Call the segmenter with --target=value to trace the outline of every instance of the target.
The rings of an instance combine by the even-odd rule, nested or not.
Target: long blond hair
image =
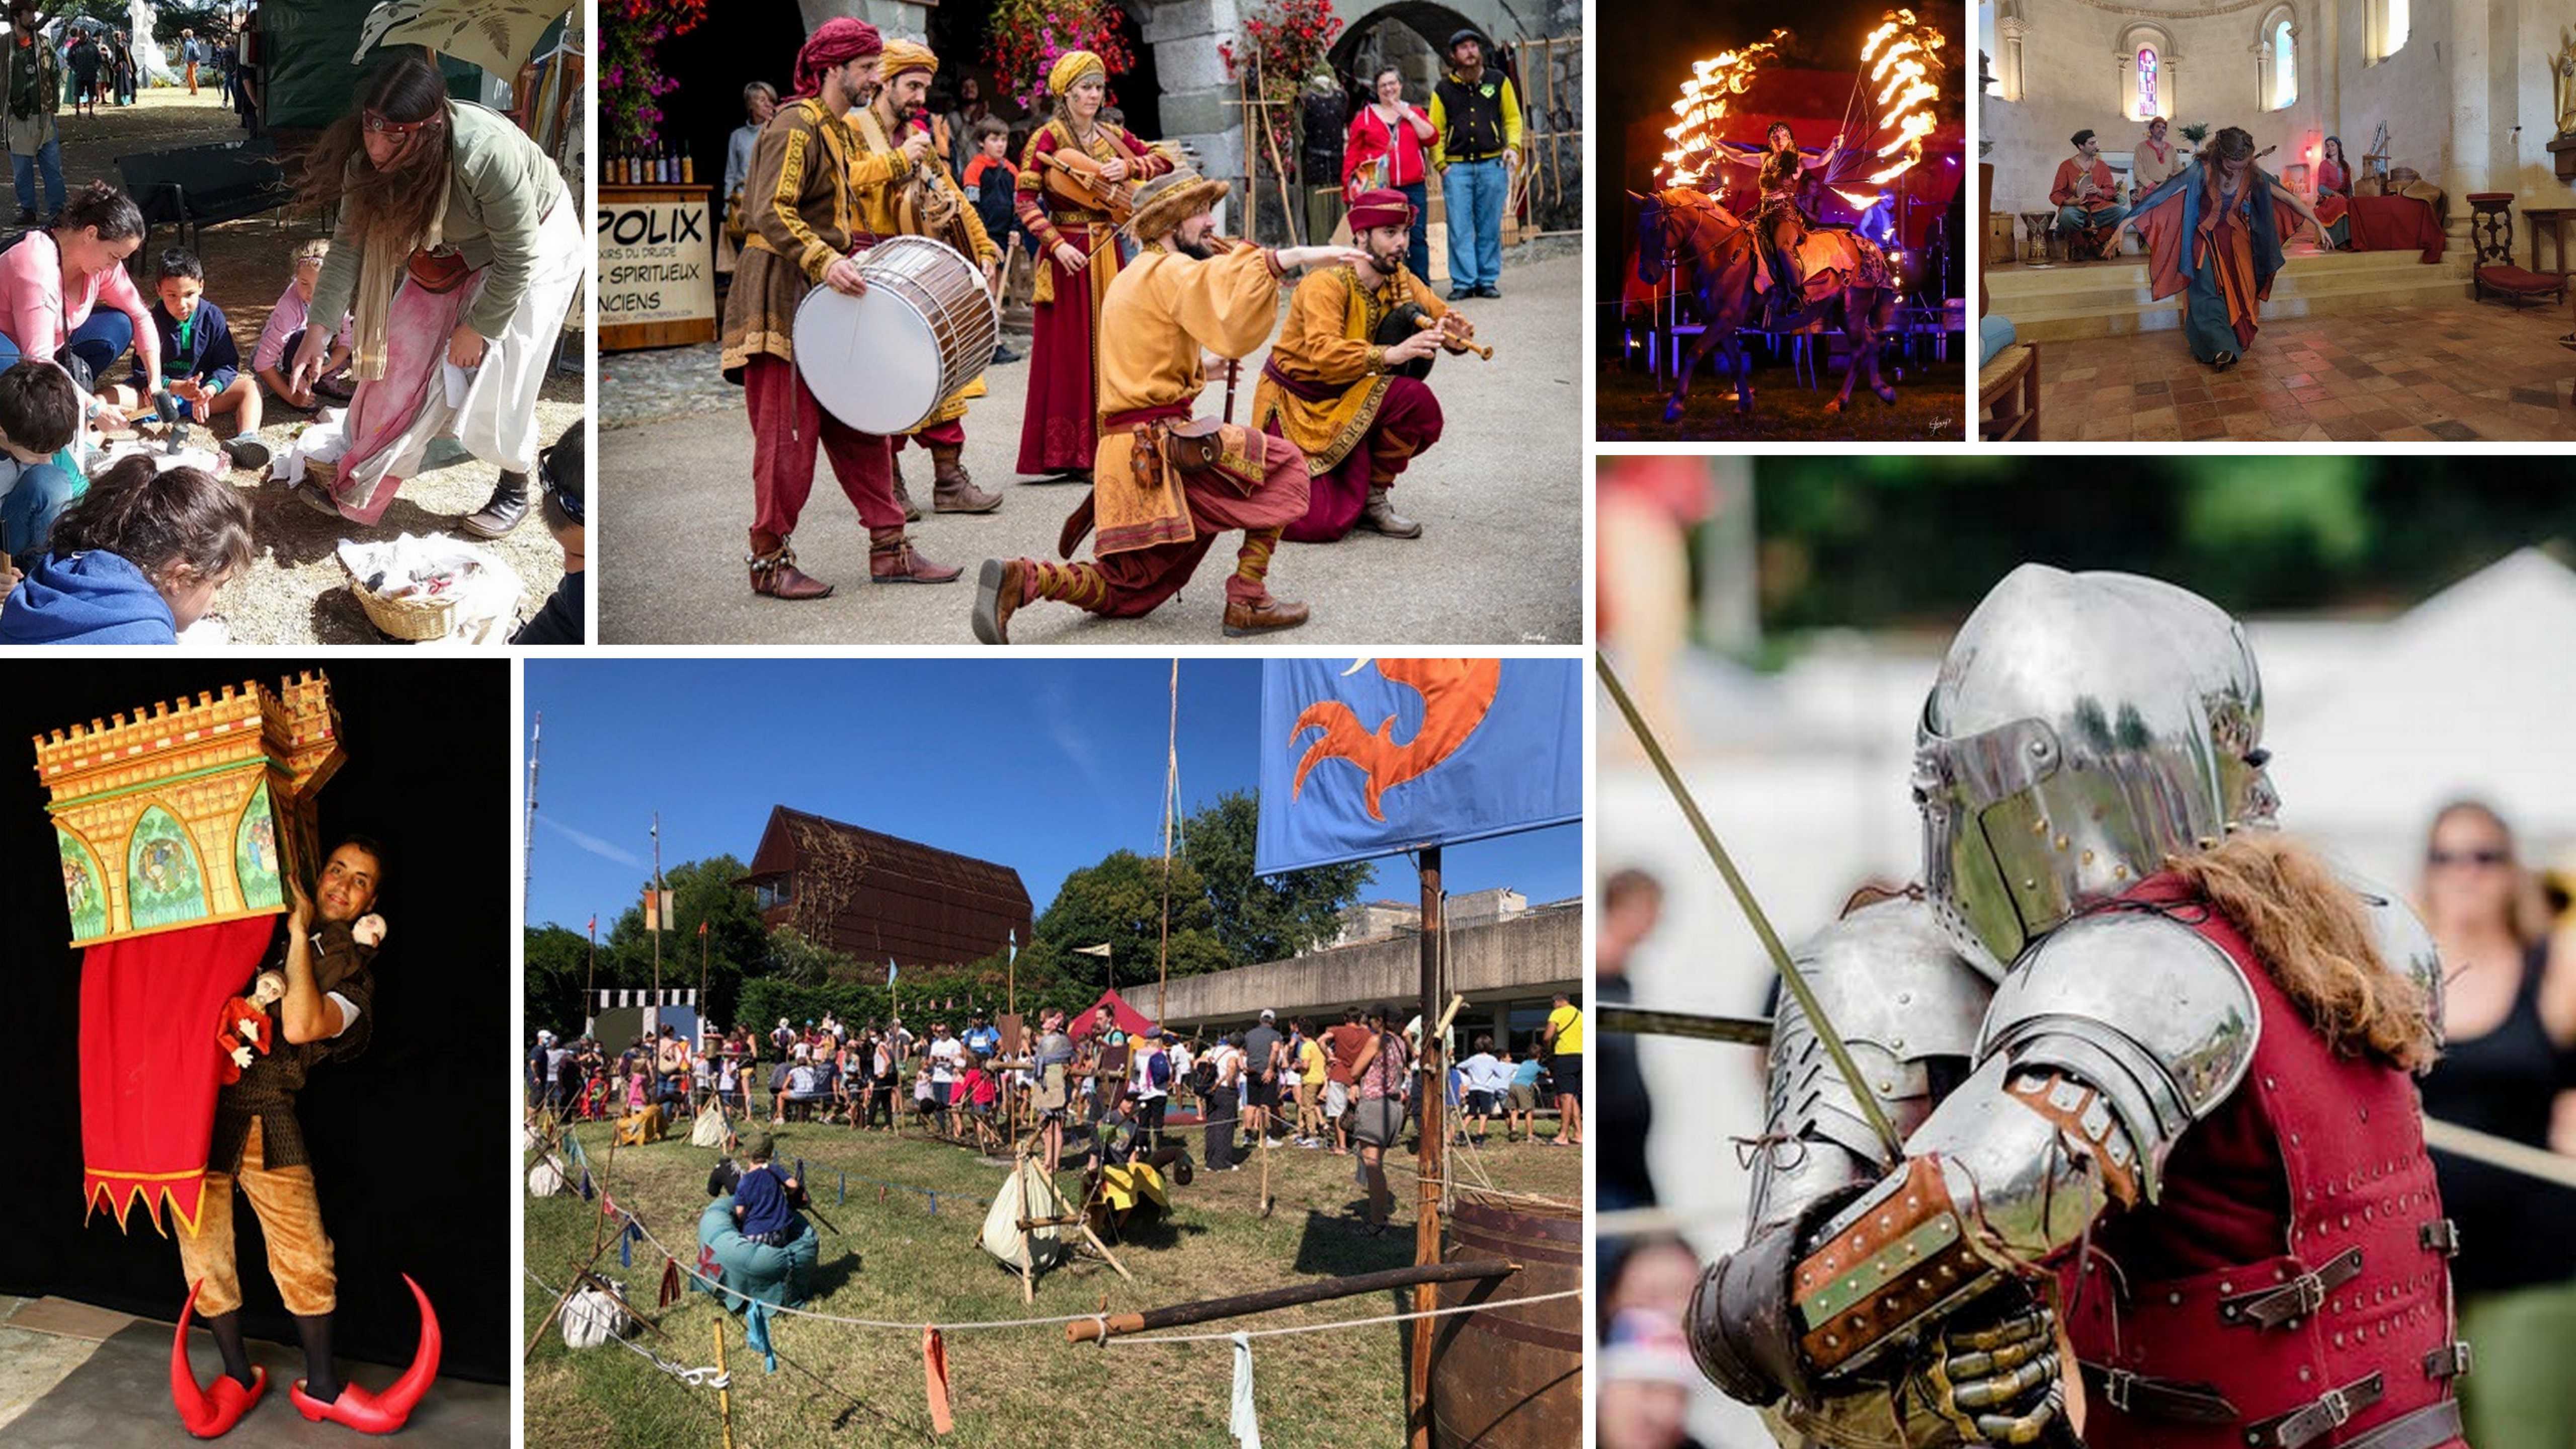
[[[2239,929],[2274,980],[2339,1053],[2374,1056],[2409,1072],[2429,1067],[2439,1050],[2425,990],[2382,960],[2359,898],[2312,849],[2284,834],[2269,830],[2237,832],[2216,845],[2186,857],[2171,857],[2166,864]]]

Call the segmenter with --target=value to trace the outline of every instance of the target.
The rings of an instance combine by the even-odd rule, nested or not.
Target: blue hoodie
[[[103,550],[70,554],[50,553],[27,568],[25,578],[0,606],[0,645],[100,644],[176,644],[175,622],[167,604],[143,572],[125,558]]]

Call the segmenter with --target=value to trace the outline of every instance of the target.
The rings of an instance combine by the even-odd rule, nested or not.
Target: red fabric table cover
[[[2424,265],[2440,263],[2447,241],[2430,203],[2415,198],[2398,196],[2356,197],[2350,199],[2351,243],[2356,251],[2419,250]]]
[[[160,1231],[164,1204],[191,1235],[196,1231],[221,1063],[216,1037],[217,1016],[225,1000],[248,985],[275,930],[276,917],[262,916],[101,943],[86,949],[82,965],[80,1078],[85,1215],[105,1205],[123,1226],[138,1200]]]

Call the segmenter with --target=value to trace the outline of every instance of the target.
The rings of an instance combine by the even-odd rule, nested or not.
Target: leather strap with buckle
[[[2400,1416],[2352,1440],[2340,1449],[2435,1449],[2462,1436],[2463,1430],[2459,1404],[2456,1399],[2447,1399]]]
[[[2219,1299],[2218,1310],[2222,1322],[2232,1325],[2249,1323],[2268,1330],[2314,1313],[2323,1303],[2328,1292],[2359,1275],[2364,1261],[2360,1247],[2353,1247],[2321,1266],[2275,1286]]]
[[[2214,1384],[2152,1377],[2091,1362],[2078,1363],[2085,1382],[2116,1410],[2136,1416],[2179,1422],[2209,1424],[2236,1422],[2241,1414]]]
[[[2377,1372],[2331,1390],[2300,1408],[2247,1425],[2243,1441],[2254,1449],[2296,1449],[2333,1431],[2376,1404],[2383,1394],[2383,1379]],[[2343,1449],[2358,1449],[2359,1441]]]
[[[2446,1217],[2419,1224],[2419,1244],[2427,1251],[2440,1253],[2446,1257],[2456,1257],[2459,1250],[2459,1235],[2455,1222]]]
[[[2471,1345],[2465,1341],[2453,1341],[2427,1353],[2422,1360],[2426,1376],[2431,1380],[2442,1381],[2468,1374],[2471,1368]]]

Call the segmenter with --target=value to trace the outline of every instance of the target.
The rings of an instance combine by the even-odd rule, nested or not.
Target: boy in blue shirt
[[[746,1241],[777,1247],[795,1240],[806,1231],[806,1224],[794,1209],[803,1198],[802,1184],[770,1163],[774,1140],[768,1132],[754,1127],[741,1135],[740,1144],[746,1164],[735,1187],[734,1216]]]
[[[160,255],[153,317],[159,333],[165,388],[178,399],[181,418],[208,426],[235,467],[255,471],[268,465],[271,452],[255,437],[261,424],[262,397],[256,379],[242,371],[238,350],[222,310],[204,298],[203,263],[187,248],[170,248]],[[142,374],[139,360],[128,387],[115,390],[117,404],[132,411],[154,392],[153,380]]]

